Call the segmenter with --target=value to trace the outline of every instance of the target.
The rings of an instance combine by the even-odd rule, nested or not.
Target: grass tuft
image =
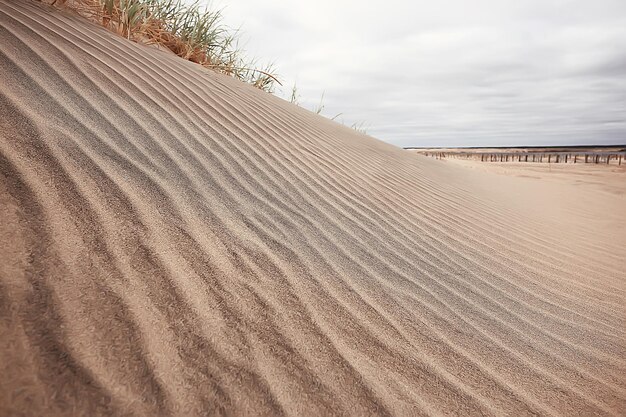
[[[259,66],[256,60],[246,60],[237,42],[237,32],[229,30],[222,22],[221,11],[211,10],[196,0],[190,3],[184,0],[38,0],[63,8],[69,8],[84,17],[130,40],[141,43],[157,45],[167,49],[180,57],[198,64],[206,68],[232,76],[267,92],[273,92],[276,84],[282,85],[277,78],[274,64]],[[299,105],[300,96],[294,83],[289,102]],[[325,107],[324,100],[324,93],[322,93],[319,103],[312,111],[321,115]],[[363,134],[367,133],[363,122],[353,124],[351,128]],[[336,120],[342,112],[329,119]]]
[[[221,11],[211,11],[207,6],[202,6],[198,0],[188,3],[182,0],[54,0],[53,5],[72,9],[82,16],[132,41],[160,46],[169,50],[180,57],[199,64],[205,67],[237,78],[267,92],[273,92],[276,83],[281,85],[276,76],[273,64],[258,68],[254,60],[249,61],[244,58],[242,50],[238,46],[236,33],[223,26]]]

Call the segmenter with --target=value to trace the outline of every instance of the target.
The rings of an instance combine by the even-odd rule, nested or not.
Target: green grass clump
[[[210,10],[207,6],[203,6],[198,0],[188,3],[183,0],[39,0],[61,7],[70,8],[82,16],[130,40],[146,44],[153,44],[167,49],[179,56],[208,68],[237,78],[267,92],[273,92],[276,84],[282,85],[275,76],[276,71],[272,64],[260,67],[255,60],[246,60],[237,42],[237,33],[223,25],[221,11]],[[294,83],[289,101],[297,105],[300,97]],[[323,93],[318,104],[312,111],[321,115],[325,107]],[[366,135],[363,122],[353,124],[351,128]],[[334,120],[343,114],[340,113],[329,119]]]
[[[276,83],[281,84],[276,77],[273,65],[258,68],[255,61],[246,60],[237,43],[237,34],[223,25],[221,12],[212,10],[196,1],[192,3],[187,3],[181,0],[55,0],[54,4],[70,8],[87,18],[128,39],[147,44],[155,44],[168,49],[177,55],[183,58],[249,83],[262,90],[272,93]]]

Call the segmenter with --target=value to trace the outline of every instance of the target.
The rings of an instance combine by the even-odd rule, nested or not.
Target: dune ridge
[[[129,42],[78,18],[29,1],[0,0],[0,355],[0,415],[537,415],[623,415],[626,409],[626,292],[624,264],[626,257],[626,193],[608,193],[594,187],[496,175],[412,154],[355,132],[228,77],[212,73],[167,53]]]

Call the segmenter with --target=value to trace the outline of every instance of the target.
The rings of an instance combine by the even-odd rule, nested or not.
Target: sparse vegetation
[[[356,131],[360,133],[365,135],[367,134],[367,130],[365,127],[365,121],[360,121],[362,122],[357,122],[353,123],[350,127]]]
[[[319,104],[317,105],[313,111],[317,114],[321,114],[325,106],[323,102],[324,100],[325,90],[321,95]]]
[[[300,105],[299,100],[300,96],[297,89],[297,85],[295,82],[292,88],[290,97],[289,102],[291,103],[299,106]]]
[[[229,29],[222,23],[221,11],[212,11],[197,0],[188,3],[183,0],[39,0],[60,7],[64,7],[73,10],[82,16],[128,39],[139,43],[156,45],[169,50],[180,57],[199,64],[205,67],[234,77],[250,84],[264,91],[273,92],[276,84],[282,85],[275,75],[276,71],[273,64],[259,66],[256,60],[246,60],[237,42],[237,32]],[[295,83],[291,91],[290,102],[300,106],[300,96]],[[311,111],[321,115],[325,107],[323,92],[319,104]],[[362,122],[350,126],[360,133],[366,133]],[[340,113],[329,119],[334,120],[343,114]]]
[[[300,100],[300,95],[297,88],[297,84],[295,82],[292,88],[289,100],[289,102],[301,107]],[[349,127],[362,134],[367,134],[367,130],[365,128],[365,121],[355,122]],[[322,112],[325,107],[324,98],[325,92],[323,92],[321,96],[319,104],[311,110],[315,113],[323,116]],[[344,113],[339,113],[334,116],[328,118],[334,121]],[[346,125],[342,120],[341,124]]]
[[[276,83],[280,84],[274,72],[272,63],[259,68],[255,60],[247,61],[238,46],[236,33],[223,25],[221,11],[212,11],[207,6],[203,6],[197,1],[190,3],[179,0],[53,0],[53,5],[70,8],[82,16],[101,25],[127,39],[146,44],[153,44],[167,49],[183,58],[249,83],[262,90],[272,92]]]

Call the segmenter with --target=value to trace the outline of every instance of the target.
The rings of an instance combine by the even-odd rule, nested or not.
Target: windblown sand
[[[157,50],[129,42],[83,20],[27,1],[0,0],[0,416],[398,415],[624,415],[626,411],[626,193],[611,192],[594,183],[505,175],[416,155],[362,135],[239,82]]]

